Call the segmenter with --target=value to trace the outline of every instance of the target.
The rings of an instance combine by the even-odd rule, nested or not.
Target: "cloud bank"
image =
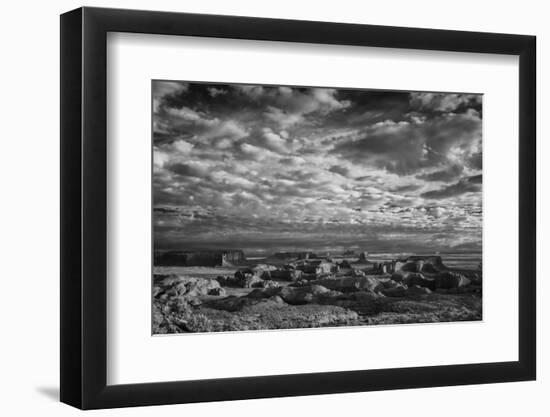
[[[481,95],[461,94],[389,92],[380,91],[244,85],[204,84],[155,80],[153,84],[153,157],[154,229],[156,249],[180,249],[237,247],[253,252],[305,248],[320,250],[359,248],[371,251],[398,251],[403,252],[481,248],[481,210],[482,104]]]

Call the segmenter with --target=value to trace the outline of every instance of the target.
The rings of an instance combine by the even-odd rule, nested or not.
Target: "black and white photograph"
[[[470,321],[482,320],[482,94],[472,94],[185,82],[156,80],[152,81],[153,140],[153,334]]]

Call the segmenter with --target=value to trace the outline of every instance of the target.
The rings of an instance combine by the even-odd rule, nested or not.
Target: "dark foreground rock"
[[[313,284],[305,286],[295,287],[288,286],[284,287],[268,287],[264,289],[257,289],[251,292],[245,297],[240,298],[256,299],[269,298],[276,296],[280,297],[285,302],[292,305],[301,305],[311,303],[319,303],[326,299],[326,298],[335,297],[341,294],[340,292],[330,290],[322,286]],[[220,300],[215,302],[211,305],[218,305],[224,301]]]
[[[255,299],[243,297],[227,297],[246,299],[244,302],[240,301],[239,309],[231,310],[215,309],[203,306],[193,310],[188,307],[169,309],[164,309],[157,304],[154,305],[153,322],[153,333],[211,332],[245,330],[284,329],[353,325],[360,324],[359,316],[356,312],[335,306],[324,306],[312,304],[297,306],[288,305],[278,296],[266,299]]]
[[[427,278],[421,273],[408,273],[404,278],[402,282],[408,286],[417,286],[427,288],[433,291],[436,289],[436,280]]]
[[[433,323],[438,322],[471,321],[482,319],[482,306],[481,297],[469,295],[447,295],[432,293],[406,298],[395,298],[389,297],[379,300],[377,314],[371,315],[365,318],[365,322],[370,325],[385,324]]]
[[[155,274],[153,284],[153,333],[207,332],[268,329],[277,329],[376,324],[422,323],[451,321],[478,320],[482,319],[481,296],[481,272],[470,273],[466,270],[452,270],[439,266],[436,258],[433,263],[427,263],[425,259],[409,259],[397,272],[373,275],[368,271],[354,270],[320,275],[305,273],[286,265],[278,268],[265,264],[260,264],[253,267],[242,267],[232,276],[219,276],[215,279],[183,276],[174,274]],[[427,265],[436,265],[431,270]]]
[[[463,275],[459,273],[455,272],[445,272],[440,274],[435,277],[436,287],[437,288],[447,289],[464,287],[470,285],[471,281]]]

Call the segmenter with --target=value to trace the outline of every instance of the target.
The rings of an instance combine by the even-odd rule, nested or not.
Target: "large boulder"
[[[321,262],[316,265],[315,272],[316,275],[324,275],[336,272],[339,270],[338,266],[332,263],[328,262]]]
[[[287,303],[293,305],[299,305],[318,302],[322,298],[332,296],[334,292],[320,285],[306,285],[308,286],[294,287],[289,286],[283,287],[270,287],[262,289],[254,289],[245,297],[255,299],[271,298],[275,296],[279,297]]]
[[[397,260],[395,264],[395,272],[400,272],[398,271],[407,272],[417,272],[418,270],[417,264],[414,262],[410,262],[406,260]]]
[[[209,300],[206,304],[209,308],[213,308],[219,310],[224,310],[230,312],[240,311],[243,307],[256,301],[246,297],[229,296],[224,298],[218,299]]]
[[[384,295],[388,297],[404,297],[406,294],[407,286],[402,283],[400,283],[390,280],[391,284],[385,284],[384,289],[380,291]]]
[[[397,282],[391,279],[387,279],[385,280],[380,280],[381,284],[383,285],[384,289],[389,289],[393,288],[406,287],[402,282]]]
[[[352,310],[362,315],[370,315],[377,314],[380,309],[380,307],[384,302],[385,295],[364,291],[342,293],[334,291],[321,295],[317,302],[322,305],[333,305]]]
[[[243,297],[257,299],[265,298],[269,298],[279,294],[279,293],[281,289],[280,287],[273,287],[271,288],[257,288],[253,290],[245,296]]]
[[[408,287],[406,291],[406,295],[409,296],[422,295],[429,294],[432,292],[429,288],[423,287],[417,285],[413,285]]]
[[[263,279],[258,276],[259,275],[249,274],[245,274],[245,275],[241,277],[238,279],[239,287],[244,288],[252,288],[258,285],[261,285]]]
[[[370,276],[360,276],[358,277],[351,277],[335,278],[316,280],[315,284],[323,286],[329,289],[343,292],[362,291],[378,292],[384,288],[378,279]]]
[[[421,272],[428,273],[436,273],[440,271],[433,265],[435,264],[430,263],[425,263],[422,267]]]
[[[246,285],[247,277],[253,274],[247,274],[243,273],[241,274],[236,274],[233,276],[219,276],[215,278],[220,284],[223,287],[241,288],[244,285]]]
[[[397,282],[403,282],[404,278],[406,274],[401,271],[394,271],[391,276],[391,280]]]
[[[422,287],[428,288],[431,290],[435,290],[436,286],[436,283],[434,279],[427,279],[423,274],[419,273],[409,273],[403,277],[403,281],[407,286],[411,286],[416,285]]]
[[[404,297],[421,295],[430,294],[431,292],[430,288],[421,287],[417,285],[412,285],[414,286],[407,287],[403,285],[399,285],[399,286],[382,290],[382,294],[388,297]]]
[[[320,297],[330,294],[332,292],[328,289],[320,285],[308,285],[310,286],[298,287],[285,287],[281,288],[277,295],[279,295],[287,304],[297,305],[310,303],[318,301]]]
[[[410,262],[408,261],[402,265],[400,269],[401,271],[406,272],[416,272],[420,271],[421,267],[417,262]]]
[[[314,295],[307,291],[306,287],[302,287],[298,288],[294,287],[283,287],[278,294],[286,303],[294,305],[306,304],[312,302],[314,299]]]
[[[208,293],[208,295],[221,296],[226,296],[227,294],[225,289],[220,287],[216,288],[214,288],[209,290]]]
[[[256,284],[262,281],[262,278],[258,275],[250,268],[243,268],[235,272],[234,277],[235,286],[243,288],[252,288]]]
[[[290,281],[296,281],[300,280],[303,274],[304,273],[300,270],[294,269],[279,269],[270,272],[271,276],[271,279],[274,279]]]
[[[190,298],[209,294],[209,292],[220,288],[220,284],[217,280],[211,279],[191,277],[181,276],[174,274],[168,275],[155,275],[153,283],[153,296],[160,299],[179,298],[183,297]]]
[[[436,273],[444,270],[447,268],[444,265],[440,256],[433,255],[421,256],[411,256],[405,259],[401,259],[396,261],[394,267],[394,272],[398,272],[400,271],[404,273],[413,272]]]
[[[261,270],[259,271],[255,271],[254,275],[258,276],[260,279],[265,280],[269,280],[273,277],[271,277],[271,272],[266,270]]]
[[[435,277],[435,287],[445,289],[459,288],[470,285],[471,281],[460,273],[448,271],[441,273]]]
[[[275,266],[266,264],[258,264],[251,268],[252,273],[258,276],[262,279],[267,280],[271,279],[271,272],[277,269]]]
[[[260,280],[262,281],[253,284],[252,286],[255,288],[276,288],[280,287],[280,284],[278,282],[271,280]]]
[[[229,286],[228,283],[231,279],[232,278],[228,276],[224,276],[220,275],[221,276],[217,276],[216,279],[221,286]]]
[[[316,274],[317,272],[317,266],[313,264],[307,262],[303,262],[296,265],[296,269],[303,272],[303,273],[312,274]]]
[[[240,268],[234,273],[234,277],[238,279],[242,279],[243,278],[247,275],[253,275],[256,273],[250,268]]]

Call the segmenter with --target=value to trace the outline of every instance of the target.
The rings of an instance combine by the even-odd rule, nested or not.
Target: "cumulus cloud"
[[[266,119],[274,123],[279,126],[283,129],[286,129],[297,124],[304,119],[301,113],[289,113],[278,108],[273,106],[267,106],[267,109],[264,113]]]
[[[412,108],[416,110],[427,110],[443,112],[452,112],[462,107],[467,108],[477,107],[481,105],[482,96],[477,94],[454,94],[444,93],[419,92],[415,93],[411,93],[410,103]]]
[[[187,91],[189,84],[184,82],[162,81],[156,81],[152,83],[152,94],[154,98],[160,98],[167,95],[177,94],[182,92]]]
[[[358,163],[370,163],[394,173],[405,175],[414,174],[425,168],[435,167],[460,158],[470,158],[473,152],[477,152],[477,145],[481,137],[481,120],[478,114],[474,113],[459,114],[438,116],[419,125],[404,121],[396,123],[390,120],[376,123],[365,128],[355,137],[336,145],[335,150],[345,158]]]
[[[289,149],[286,139],[283,138],[278,134],[274,132],[269,128],[263,128],[259,136],[259,142],[267,148],[280,153],[287,153]]]
[[[273,158],[274,154],[270,151],[264,148],[260,147],[247,143],[242,143],[239,148],[241,152],[241,157],[248,158],[258,161],[266,160],[264,159],[268,158]]]
[[[457,179],[464,171],[464,165],[453,164],[447,167],[427,173],[417,175],[417,178],[422,179],[428,181],[439,181],[446,182]]]
[[[458,196],[466,193],[477,192],[481,192],[481,175],[472,177],[464,178],[455,183],[445,187],[438,189],[426,192],[421,195],[422,197],[432,199],[444,199]]]
[[[299,247],[345,248],[354,247],[370,250],[398,250],[417,249],[425,242],[439,242],[441,248],[480,243],[481,211],[481,96],[437,93],[417,93],[244,85],[154,81],[153,86],[153,187],[155,247],[163,248],[237,247],[254,251]]]

